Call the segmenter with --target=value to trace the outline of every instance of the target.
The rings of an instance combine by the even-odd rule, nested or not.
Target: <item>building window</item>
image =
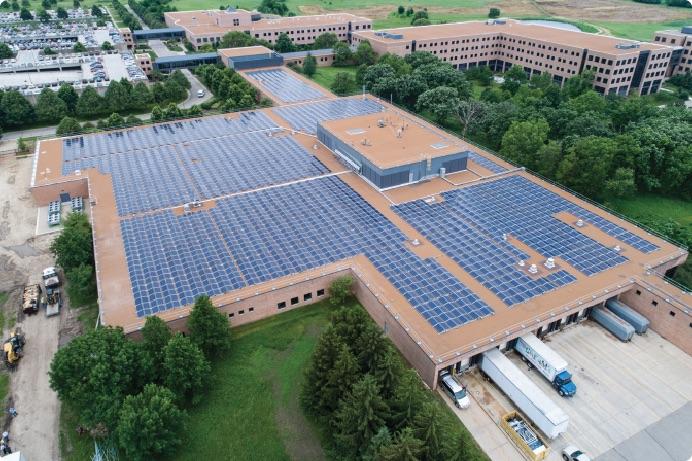
[[[308,300],[312,299],[312,293],[307,293],[303,295],[303,299],[304,301],[308,301]]]
[[[658,306],[658,302],[656,301],[652,301],[651,305],[652,304],[654,306]]]
[[[324,296],[325,292],[325,290],[323,289],[319,289],[318,291],[317,289],[317,294],[318,298],[320,296]]]
[[[636,290],[636,294],[639,295],[641,295],[641,291],[640,290]]]
[[[239,310],[238,313],[240,315],[242,315],[246,312],[243,310]]]
[[[671,317],[675,317],[676,315],[677,314],[673,311],[670,311],[669,314]]]
[[[279,302],[277,306],[279,308],[277,309],[282,309],[286,307],[286,302]]]
[[[249,312],[253,312],[254,311],[254,307],[250,307],[248,310]]]
[[[292,297],[291,300],[291,305],[295,305],[299,303],[299,297]]]
[[[230,313],[228,314],[229,318],[230,318],[234,317],[234,313]]]

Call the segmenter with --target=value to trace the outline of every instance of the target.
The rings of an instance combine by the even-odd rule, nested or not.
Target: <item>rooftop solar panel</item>
[[[365,254],[382,273],[431,324],[439,333],[493,313],[491,308],[434,260],[422,260],[404,246],[405,237],[396,227],[338,178],[332,176],[253,192],[219,200],[211,211],[179,216],[166,212],[123,220],[122,229],[138,315],[169,309],[188,302],[199,294],[217,295],[245,285],[252,285],[315,268],[358,254]],[[171,287],[161,285],[167,281],[188,280],[193,280]],[[201,261],[196,266],[188,265],[189,261],[198,257]],[[198,242],[199,229],[204,229],[204,238]],[[202,271],[202,277],[196,276],[196,271]]]
[[[272,109],[275,113],[288,121],[294,129],[308,133],[315,134],[319,123],[323,121],[340,119],[379,112],[383,110],[383,106],[371,99],[335,99],[337,100],[321,101],[286,107],[279,107]]]
[[[651,251],[657,247],[622,228],[568,201],[521,176],[515,176],[443,193],[444,202],[431,204],[419,200],[396,206],[395,211],[452,258],[465,270],[493,292],[509,306],[519,303],[574,281],[575,277],[563,270],[557,270],[542,277],[534,278],[518,269],[517,261],[528,259],[528,255],[506,241],[503,236],[511,235],[545,256],[559,256],[586,275],[594,275],[627,261],[626,257],[579,232],[571,226],[553,217],[557,212],[566,211],[597,226],[603,231],[644,252]]]
[[[281,100],[285,102],[301,102],[324,98],[325,94],[284,70],[278,69],[272,69],[268,70],[263,70],[247,72],[247,75],[259,82],[260,89],[267,91]]]

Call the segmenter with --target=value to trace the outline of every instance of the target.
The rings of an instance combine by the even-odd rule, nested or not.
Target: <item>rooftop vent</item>
[[[413,239],[411,242],[412,245],[414,246],[418,246],[420,245],[420,241],[417,239]]]
[[[377,123],[379,128],[384,128],[386,124],[384,120],[383,119],[379,119]]]
[[[443,142],[437,142],[439,143],[432,144],[431,147],[435,149],[442,149],[448,147],[448,144],[447,144]]]
[[[576,226],[581,228],[582,227],[584,226],[584,221],[582,219],[578,219],[576,223]]]
[[[614,46],[618,49],[633,49],[640,48],[640,44],[638,43],[619,43]]]

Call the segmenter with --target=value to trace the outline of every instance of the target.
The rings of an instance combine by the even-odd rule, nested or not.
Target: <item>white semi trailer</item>
[[[529,334],[522,337],[518,338],[515,347],[516,351],[528,361],[548,380],[561,396],[566,397],[572,397],[576,392],[576,386],[572,381],[572,377],[567,369],[568,365],[564,359],[533,334]]]
[[[533,423],[539,429],[550,439],[554,439],[566,431],[569,421],[568,415],[546,395],[505,356],[496,348],[483,353],[480,365],[482,371],[492,379],[495,383]]]

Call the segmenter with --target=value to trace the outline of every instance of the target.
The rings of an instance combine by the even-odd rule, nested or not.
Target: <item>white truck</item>
[[[567,370],[568,363],[558,354],[537,337],[531,334],[516,339],[515,350],[526,360],[530,363],[548,380],[561,396],[566,397],[572,397],[576,392],[576,386],[572,381],[572,376]]]
[[[569,416],[547,396],[505,356],[496,348],[495,348],[483,353],[480,365],[481,370],[492,379],[495,383],[533,423],[539,429],[550,439],[554,439],[566,431],[569,423]]]
[[[55,267],[49,267],[45,269],[44,268],[42,276],[46,290],[46,316],[50,317],[59,314],[62,307],[62,296],[59,288],[60,280]]]
[[[46,289],[59,287],[60,283],[59,277],[55,268],[56,267],[49,267],[44,269],[42,274],[42,278]]]

